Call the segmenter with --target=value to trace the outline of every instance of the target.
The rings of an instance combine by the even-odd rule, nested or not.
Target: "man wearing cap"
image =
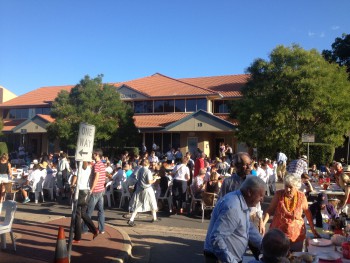
[[[327,197],[324,193],[319,193],[317,197],[317,201],[314,203],[310,205],[309,209],[311,212],[313,219],[316,219],[316,223],[315,225],[316,227],[327,228],[327,226],[323,224],[323,219],[334,219],[339,217],[337,212],[333,205],[328,203],[327,201]]]
[[[307,157],[304,155],[303,155],[298,159],[294,160],[289,164],[287,168],[287,172],[290,174],[294,174],[296,177],[301,178],[301,175],[304,173],[308,173],[308,168]]]

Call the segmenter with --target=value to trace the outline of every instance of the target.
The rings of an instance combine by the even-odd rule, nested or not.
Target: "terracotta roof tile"
[[[143,94],[148,97],[159,97],[180,96],[211,95],[215,95],[217,92],[201,87],[197,87],[196,85],[179,80],[175,79],[156,73],[154,75],[125,82],[119,83],[126,85],[131,88]]]
[[[191,113],[167,113],[165,114],[156,114],[138,115],[134,115],[135,125],[136,127],[141,128],[161,128],[165,127],[170,124],[183,118],[187,117]]]
[[[123,84],[141,93],[148,97],[166,97],[177,96],[181,97],[198,96],[214,96],[219,94],[219,93],[225,97],[241,97],[240,89],[246,82],[249,75],[245,74],[239,75],[232,75],[208,77],[190,78],[175,79],[158,73],[154,74],[154,75],[137,79],[124,82],[114,83],[108,83],[113,86],[119,87]],[[0,108],[34,106],[40,106],[47,105],[47,102],[52,102],[61,90],[65,90],[69,91],[75,86],[71,85],[63,86],[42,87],[8,101],[0,104]]]
[[[230,114],[213,114],[217,117],[221,119],[229,122],[233,124],[234,125],[238,125],[238,120],[230,118],[229,115]]]
[[[54,122],[56,120],[50,116],[51,115],[37,114],[37,116],[38,116],[50,123]]]
[[[201,87],[212,90],[214,92],[218,92],[225,97],[240,97],[241,95],[240,90],[244,85],[247,81],[249,77],[249,74],[242,74],[238,75],[232,75],[220,76],[206,77],[190,78],[186,78],[178,79],[185,82]]]
[[[10,131],[17,126],[22,123],[26,121],[26,119],[17,119],[15,120],[4,120],[3,123],[3,128],[2,130],[3,132]]]
[[[29,92],[23,95],[17,97],[2,104],[0,104],[0,108],[5,107],[17,107],[32,106],[47,105],[47,102],[52,102],[56,97],[59,92],[63,90],[67,90],[69,92],[74,86],[70,85],[68,86],[62,86],[46,87],[42,87],[35,90]]]

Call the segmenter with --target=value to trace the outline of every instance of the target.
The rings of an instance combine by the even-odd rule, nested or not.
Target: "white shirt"
[[[113,187],[117,189],[121,189],[121,183],[126,181],[126,175],[124,170],[123,169],[119,169],[112,177],[113,183]]]
[[[84,170],[85,169],[81,169],[81,174],[79,174],[78,183],[77,183],[79,190],[88,190],[90,189],[89,184],[89,180],[91,173],[91,168],[90,166],[86,166],[88,167]]]
[[[32,185],[32,190],[35,191],[36,191],[37,188],[39,191],[43,188],[42,187],[45,177],[46,173],[40,170],[41,169],[37,169],[33,171],[28,175],[28,180],[30,185]]]
[[[268,177],[268,176],[265,171],[266,170],[264,170],[260,167],[258,167],[257,170],[257,176],[262,179],[266,184]]]
[[[174,179],[183,181],[187,181],[186,176],[187,174],[188,178],[190,174],[189,169],[186,164],[177,164],[172,171],[174,174]]]

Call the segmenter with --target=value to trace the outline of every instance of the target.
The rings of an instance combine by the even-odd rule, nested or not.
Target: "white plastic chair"
[[[12,229],[12,225],[17,207],[16,202],[11,200],[8,200],[0,204],[0,212],[1,214],[2,210],[6,212],[5,213],[4,221],[0,223],[0,233],[1,239],[2,249],[6,249],[6,233],[10,233],[11,238],[13,245],[14,251],[16,251],[16,245]]]
[[[124,203],[125,198],[128,198],[129,202],[131,198],[131,194],[130,194],[128,185],[126,181],[125,181],[121,183],[121,195],[120,199],[119,208],[121,208]]]
[[[45,179],[41,178],[39,182],[35,182],[33,183],[32,192],[34,193],[35,197],[35,203],[38,203],[39,195],[40,194],[41,194],[43,202],[45,202],[44,198],[43,189],[42,184],[43,186],[43,180]]]
[[[48,191],[50,195],[51,201],[54,200],[54,194],[53,194],[55,182],[55,177],[54,177],[50,178],[50,179],[46,181],[46,180],[44,181],[42,189],[46,190]]]
[[[5,195],[5,200],[8,200],[7,197],[12,194],[13,196],[12,200],[15,201],[16,199],[16,193],[20,190],[16,190],[15,188],[15,184],[11,182],[7,182],[9,183],[3,183],[3,186],[4,184],[6,194]]]
[[[158,204],[158,200],[167,200],[169,209],[169,212],[172,213],[172,181],[169,181],[168,183],[168,187],[165,193],[164,192],[164,196],[158,196],[157,201]]]
[[[109,209],[111,206],[111,199],[112,199],[114,206],[115,204],[113,193],[113,181],[109,181],[106,185],[106,189],[104,194],[107,198],[107,202]]]

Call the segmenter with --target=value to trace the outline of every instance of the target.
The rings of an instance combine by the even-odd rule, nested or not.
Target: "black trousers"
[[[173,205],[178,209],[182,208],[182,203],[186,201],[187,182],[188,181],[176,180],[177,179],[173,180],[172,192],[173,196]]]
[[[82,204],[84,205],[78,205],[77,208],[75,221],[74,236],[74,240],[81,240],[82,230],[82,226],[81,221],[82,219],[89,229],[91,233],[96,234],[98,231],[90,217],[87,214],[87,204]]]

